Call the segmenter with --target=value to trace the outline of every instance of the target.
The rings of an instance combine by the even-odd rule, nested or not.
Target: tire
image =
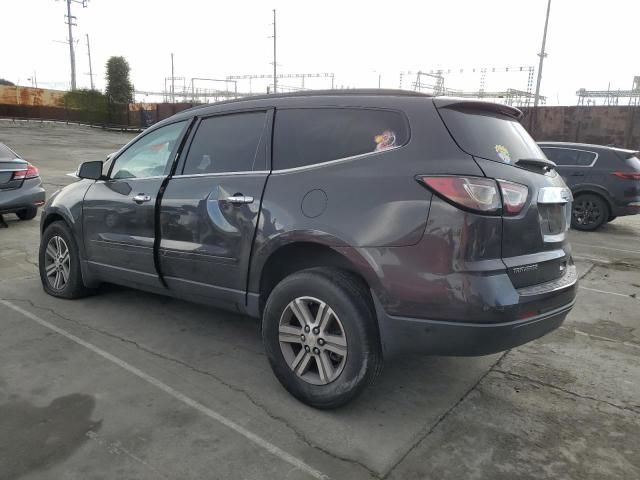
[[[16,214],[20,220],[31,220],[35,218],[37,214],[37,208],[33,208],[31,207],[24,210],[16,212]]]
[[[618,217],[614,215],[610,215],[607,221],[610,222],[614,221],[614,220]]]
[[[266,352],[274,373],[285,389],[301,402],[316,408],[325,409],[336,408],[349,402],[375,381],[382,365],[382,355],[376,318],[368,289],[359,278],[345,271],[329,268],[314,268],[295,273],[282,280],[269,295],[263,314],[262,336]],[[306,330],[294,312],[302,313],[304,304],[312,317],[316,316],[323,302],[327,306],[322,310],[329,313],[321,331],[314,329],[308,330],[303,343],[301,336]],[[301,376],[290,367],[299,360]],[[282,334],[288,341],[280,342],[280,330],[284,327],[288,330]],[[314,327],[316,319],[310,318],[309,326]],[[309,353],[305,352],[303,344],[310,348]],[[329,362],[331,368],[320,368]],[[346,347],[339,347],[342,341]],[[302,365],[306,358],[306,368]],[[330,340],[322,343],[325,338]]]
[[[608,221],[610,214],[610,210],[608,204],[601,196],[594,194],[583,194],[576,197],[573,204],[572,209],[571,227],[577,230],[586,231],[592,231],[599,228]]]
[[[62,221],[56,221],[47,226],[41,237],[39,252],[39,273],[44,290],[49,294],[55,297],[70,299],[79,298],[89,294],[93,291],[87,288],[83,283],[80,265],[80,260],[78,248],[72,233],[66,223]],[[54,257],[58,257],[58,264],[54,262]],[[49,268],[51,275],[46,274]],[[69,255],[64,255],[65,250]],[[48,247],[52,249],[47,252]],[[57,279],[61,279],[60,283]]]

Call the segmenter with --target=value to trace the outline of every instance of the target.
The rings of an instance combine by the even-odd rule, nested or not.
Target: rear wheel
[[[67,224],[61,221],[57,221],[52,223],[46,228],[41,237],[39,253],[39,272],[44,290],[49,294],[56,297],[72,299],[81,297],[91,293],[90,289],[86,288],[82,280],[79,253],[75,240]]]
[[[26,209],[21,211],[16,212],[16,214],[20,220],[31,220],[35,218],[37,214],[37,208],[30,207]]]
[[[352,274],[341,270],[325,268],[314,268],[290,275],[278,284],[270,294],[263,315],[263,340],[268,358],[278,380],[291,394],[304,403],[317,408],[335,408],[348,402],[374,381],[382,365],[379,336],[369,293],[364,284]]]
[[[575,229],[585,231],[590,231],[595,230],[602,226],[609,218],[610,214],[608,204],[603,198],[598,195],[592,194],[584,194],[576,197],[573,204],[571,226]]]

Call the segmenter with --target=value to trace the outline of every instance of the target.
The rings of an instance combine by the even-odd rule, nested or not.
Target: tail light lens
[[[502,193],[503,205],[503,214],[511,216],[519,214],[525,205],[528,195],[528,187],[524,185],[503,180],[497,180]]]
[[[476,212],[487,214],[499,214],[501,208],[500,197],[495,180],[481,177],[439,176],[421,176],[417,179],[441,197],[457,206]]]
[[[13,180],[15,180],[35,178],[39,176],[39,170],[34,166],[28,163],[27,169],[14,172],[13,176]]]
[[[418,180],[444,199],[458,207],[475,212],[484,214],[495,215],[502,213],[506,215],[518,215],[526,203],[528,192],[527,186],[507,181],[480,177],[442,176],[418,176]]]
[[[619,172],[611,172],[611,174],[617,177],[625,179],[634,180],[640,180],[640,172],[623,172],[617,171]]]

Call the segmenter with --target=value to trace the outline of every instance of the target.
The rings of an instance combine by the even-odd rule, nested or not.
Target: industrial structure
[[[636,106],[640,105],[640,76],[634,76],[632,87],[630,90],[613,89],[609,88],[606,90],[588,90],[584,88],[579,89],[576,93],[578,97],[578,105],[596,105],[599,101],[606,105],[618,105],[622,102],[632,106]]]
[[[415,72],[409,71],[400,73],[400,83],[399,88],[409,88],[416,91],[427,92],[436,95],[453,96],[469,98],[481,98],[495,101],[515,106],[527,107],[533,104],[536,98],[534,91],[535,66],[508,66],[506,67],[489,67],[449,69],[421,70]],[[520,74],[521,77],[526,75],[526,80],[520,80],[524,85],[520,88],[487,89],[487,78],[497,73],[508,74]],[[475,76],[479,78],[479,85],[477,90],[467,90],[449,87],[450,82],[449,77],[456,74],[467,77]],[[546,97],[540,96],[540,103],[546,103]]]

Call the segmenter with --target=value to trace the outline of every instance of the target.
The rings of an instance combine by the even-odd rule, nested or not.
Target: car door
[[[557,171],[563,178],[568,186],[573,189],[579,185],[592,181],[592,169],[593,165],[597,159],[597,153],[580,149],[561,147],[549,147],[545,146],[541,148],[549,159],[557,164]]]
[[[178,173],[172,177],[164,191],[160,207],[160,224],[159,263],[163,278],[169,288],[182,296],[228,308],[241,309],[244,303],[250,254],[259,217],[262,194],[269,173],[268,160],[270,153],[271,126],[273,113],[269,110],[255,110],[215,115],[199,119],[186,154],[179,164]]]
[[[157,195],[168,172],[187,121],[180,121],[151,130],[140,137],[113,160],[107,179],[96,181],[88,190],[83,201],[83,232],[87,258],[91,270],[103,280],[139,286],[163,287],[158,278],[154,262],[155,218],[155,207]]]

